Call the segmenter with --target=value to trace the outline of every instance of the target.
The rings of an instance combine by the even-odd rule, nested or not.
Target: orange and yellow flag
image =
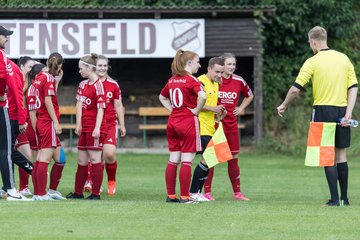
[[[210,168],[218,164],[218,163],[225,162],[232,159],[232,155],[225,135],[223,130],[222,123],[220,122],[218,127],[209,143],[208,144],[203,154],[203,159],[204,157],[205,161],[209,168]]]
[[[322,122],[310,122],[310,126],[308,136],[306,155],[305,164],[307,166],[320,166],[324,167],[327,166],[334,166],[335,156],[335,135],[336,123]]]

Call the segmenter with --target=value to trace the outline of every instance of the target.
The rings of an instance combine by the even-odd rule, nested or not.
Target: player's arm
[[[52,101],[52,96],[45,96],[45,105],[49,115],[51,119],[54,123],[54,127],[55,127],[56,134],[61,134],[62,130],[62,129],[56,116],[54,108]]]
[[[294,86],[291,86],[284,101],[277,107],[278,115],[282,117],[288,106],[299,94],[300,93],[300,89]]]
[[[195,108],[191,109],[189,108],[192,113],[197,116],[198,116],[200,112],[204,106],[206,101],[206,95],[205,91],[201,90],[198,93],[198,97],[197,106]]]
[[[37,121],[36,110],[30,110],[29,112],[29,116],[31,124],[31,126],[36,133],[36,123]]]
[[[79,136],[81,133],[82,128],[81,124],[82,110],[82,103],[79,99],[76,104],[76,123],[75,134],[77,134]]]
[[[352,112],[355,105],[357,96],[358,89],[357,85],[356,87],[352,87],[348,89],[348,104],[346,110],[346,112],[344,118],[347,120],[351,119],[352,115]]]
[[[202,112],[203,110],[207,111],[210,111],[220,115],[225,109],[226,108],[222,105],[212,106],[204,105],[203,109],[202,108]]]
[[[124,116],[125,114],[125,110],[123,106],[122,101],[118,99],[114,99],[114,105],[117,116],[120,126],[120,133],[122,137],[126,135],[125,120]]]
[[[95,127],[92,134],[92,137],[96,138],[100,138],[100,130],[102,122],[104,115],[104,108],[98,108],[97,112],[96,121]]]
[[[165,108],[171,112],[172,110],[171,102],[170,102],[169,98],[167,98],[160,94],[159,97],[159,99],[162,104]]]

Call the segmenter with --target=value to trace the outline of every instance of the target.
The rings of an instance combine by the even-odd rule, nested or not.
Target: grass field
[[[360,167],[359,158],[350,160],[350,207],[321,207],[328,197],[328,192],[323,169],[303,167],[303,156],[298,158],[276,155],[261,155],[253,153],[240,154],[242,191],[252,200],[248,202],[233,201],[231,187],[227,174],[226,164],[216,166],[213,187],[214,202],[194,205],[168,204],[164,203],[166,196],[164,178],[164,171],[168,155],[151,155],[123,154],[118,156],[118,192],[113,198],[102,193],[102,201],[92,201],[76,200],[41,202],[8,202],[0,199],[1,215],[1,239],[327,239],[359,239],[360,229]],[[74,178],[76,166],[76,154],[67,154],[68,160],[59,189],[64,195],[73,190]],[[105,180],[102,188],[106,189]]]

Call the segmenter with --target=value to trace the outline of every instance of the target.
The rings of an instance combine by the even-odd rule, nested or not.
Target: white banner
[[[15,32],[10,36],[5,50],[10,58],[18,58],[26,55],[35,58],[46,58],[53,52],[58,52],[62,54],[64,58],[78,58],[91,53],[103,54],[109,58],[173,58],[177,49],[190,50],[195,52],[201,57],[205,57],[205,23],[204,19],[145,19],[131,20],[127,19],[119,20],[37,20],[29,19],[27,20],[0,20],[0,25]]]

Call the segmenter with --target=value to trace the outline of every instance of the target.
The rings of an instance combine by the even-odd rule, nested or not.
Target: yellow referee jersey
[[[212,81],[204,74],[197,78],[202,82],[202,84],[204,89],[206,93],[206,101],[205,105],[208,106],[217,106],[218,96],[218,91],[219,87],[218,83]],[[208,111],[203,109],[200,113],[199,115],[200,127],[200,135],[208,135],[212,137],[215,132],[215,113],[211,111]]]
[[[345,106],[347,106],[347,92],[350,87],[357,86],[358,82],[355,74],[354,67],[347,56],[344,54],[334,50],[327,49],[318,52],[317,54],[305,61],[296,79],[294,86],[303,87],[310,81],[312,82],[314,102],[313,105]]]

